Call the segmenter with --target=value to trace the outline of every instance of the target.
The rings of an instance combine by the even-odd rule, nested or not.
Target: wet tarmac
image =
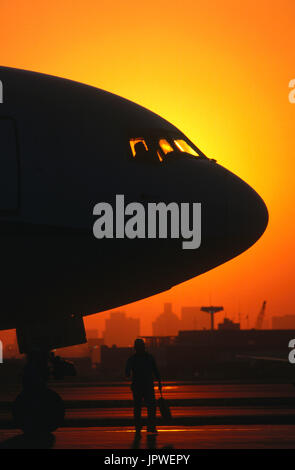
[[[215,399],[270,398],[284,398],[291,397],[295,399],[295,389],[294,385],[289,383],[271,384],[200,384],[172,383],[167,382],[163,389],[166,399],[182,399],[186,400],[193,399]],[[65,401],[77,400],[81,401],[102,400],[131,400],[131,395],[130,384],[126,383],[104,383],[97,385],[90,383],[62,383],[56,382],[48,385],[58,392]],[[18,386],[8,385],[0,389],[0,402],[10,400],[19,393],[20,389]]]
[[[141,439],[137,439],[132,428],[126,427],[118,427],[80,428],[60,429],[53,434],[38,440],[26,438],[18,431],[2,431],[0,449],[7,448],[15,449],[26,448],[36,449],[40,448],[69,449],[108,449],[112,451],[116,449],[295,449],[295,426],[224,426],[183,427],[160,427],[157,436],[149,436],[143,431]]]
[[[247,449],[262,448],[295,448],[295,387],[291,384],[187,384],[165,383],[164,395],[170,402],[173,419],[169,426],[162,422],[158,410],[157,419],[159,432],[157,436],[150,436],[144,431],[141,439],[136,439],[133,427],[131,392],[128,384],[53,384],[51,385],[65,400],[67,409],[64,427],[57,430],[53,435],[43,436],[37,441],[23,436],[20,431],[14,429],[9,410],[10,403],[17,394],[17,387],[7,387],[0,392],[0,448],[34,448],[81,449],[129,449],[133,448],[150,449],[186,449],[243,448]],[[142,414],[146,417],[146,409]]]

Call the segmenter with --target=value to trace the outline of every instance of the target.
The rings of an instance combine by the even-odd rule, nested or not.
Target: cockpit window
[[[181,139],[174,139],[174,142],[177,148],[182,152],[184,152],[196,157],[200,156],[198,154],[185,140]]]
[[[133,138],[129,140],[130,145],[133,157],[139,162],[146,164],[155,164],[161,162],[161,156],[153,147],[152,143],[148,142],[147,144],[147,139],[140,137],[138,138]]]
[[[169,153],[174,151],[174,149],[169,142],[165,139],[160,139],[159,141],[159,145],[161,149],[165,156],[166,155]]]
[[[138,137],[140,138],[134,138],[130,139],[130,145],[133,157],[136,157],[137,150],[141,148],[147,152],[149,151],[148,147],[144,138]],[[137,145],[137,144],[141,144],[142,145]]]
[[[134,137],[129,139],[129,142],[133,158],[139,162],[155,165],[164,162],[172,161],[175,159],[181,158],[189,155],[195,158],[206,158],[206,156],[196,147],[182,135],[177,136],[176,133],[167,134],[159,132],[152,132],[150,134],[143,137]]]

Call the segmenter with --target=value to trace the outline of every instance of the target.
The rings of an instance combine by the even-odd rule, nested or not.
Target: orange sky
[[[1,0],[1,26],[0,31],[1,65],[29,69],[81,81],[121,95],[149,108],[166,118],[181,129],[208,155],[243,178],[264,198],[270,213],[270,222],[267,232],[255,246],[239,257],[202,276],[181,285],[164,294],[133,304],[124,309],[134,317],[142,313],[143,333],[149,333],[149,318],[161,311],[163,302],[172,301],[178,314],[182,305],[223,304],[229,317],[250,315],[252,327],[263,299],[268,299],[267,317],[278,314],[294,314],[293,243],[295,233],[294,208],[295,141],[294,136],[295,105],[288,101],[289,81],[295,77],[295,49],[294,45],[295,11],[295,0],[181,0],[151,0],[147,1],[121,0],[85,0],[81,1],[59,0]],[[87,328],[103,324],[95,315],[86,320]]]

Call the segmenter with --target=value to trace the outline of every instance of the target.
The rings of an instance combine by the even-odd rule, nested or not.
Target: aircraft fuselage
[[[2,279],[0,329],[12,328],[42,318],[61,318],[78,313],[86,315],[112,308],[162,292],[177,284],[199,275],[231,259],[249,248],[261,235],[266,228],[268,217],[265,204],[253,189],[229,171],[206,157],[175,127],[157,115],[129,101],[99,89],[67,80],[26,71],[0,67],[2,99],[0,106],[0,153],[1,157],[0,222]],[[201,204],[201,245],[196,249],[183,249],[181,238],[95,238],[93,230],[95,220],[94,207],[101,202],[113,205],[117,195],[124,195],[125,204],[136,202],[146,207],[152,203]],[[143,138],[151,148],[163,139],[172,142],[184,141],[200,155],[194,159],[185,152],[152,165],[141,163],[131,154],[130,139]]]

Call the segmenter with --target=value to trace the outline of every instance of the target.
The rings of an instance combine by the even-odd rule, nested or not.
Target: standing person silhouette
[[[159,389],[162,390],[161,380],[154,357],[145,351],[145,342],[141,339],[136,339],[134,344],[135,352],[127,361],[126,366],[126,377],[128,377],[132,374],[132,389],[134,404],[134,417],[136,432],[139,436],[142,428],[141,421],[142,400],[144,399],[148,412],[147,432],[153,434],[157,433],[155,424],[156,418],[156,404],[154,388],[154,378],[156,378],[159,384]]]

